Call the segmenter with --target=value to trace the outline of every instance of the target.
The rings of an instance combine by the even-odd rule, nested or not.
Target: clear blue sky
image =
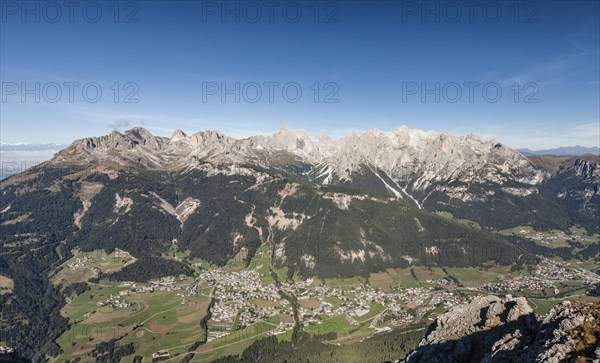
[[[228,9],[221,9],[223,2],[155,1],[117,4],[110,1],[91,4],[79,3],[70,18],[69,9],[45,7],[45,3],[29,1],[25,10],[21,2],[3,2],[0,43],[2,93],[0,138],[1,142],[46,142],[67,143],[77,138],[109,133],[112,127],[123,129],[141,124],[157,135],[169,135],[176,127],[191,132],[214,128],[236,137],[272,132],[282,125],[305,129],[311,134],[329,133],[333,136],[374,128],[390,131],[403,124],[414,128],[442,130],[459,135],[475,133],[519,147],[542,148],[579,144],[589,146],[599,145],[600,14],[598,1],[484,2],[471,9],[463,2],[428,1],[340,2],[277,2],[272,14],[264,2],[227,2]],[[282,95],[282,86],[292,81],[298,84],[303,92],[297,103],[288,102]],[[84,99],[81,86],[96,81],[103,93],[96,104]],[[231,94],[222,102],[221,93],[212,86],[234,88],[237,81],[240,85],[240,102]],[[35,103],[35,94],[25,94],[23,87],[35,89],[35,82],[40,82],[40,103]],[[433,90],[438,82],[440,102],[435,103],[435,94],[422,94],[422,85]],[[278,82],[272,103],[265,82]],[[70,103],[66,82],[78,82]],[[478,82],[470,103],[466,82]],[[260,85],[262,96],[257,103],[247,102],[257,96],[253,81]],[[135,88],[137,103],[122,102]],[[322,102],[334,90],[337,103]],[[94,23],[96,4],[101,4],[102,15]],[[481,88],[490,82],[485,96],[498,102],[486,101]],[[47,102],[56,98],[57,83],[63,95],[55,102]],[[319,83],[320,91],[315,103],[314,82]],[[92,86],[86,95],[93,100],[96,91]],[[121,88],[115,102],[114,82]],[[294,99],[295,89],[290,86],[287,96]],[[255,23],[256,9],[256,4],[262,13]],[[496,98],[495,87],[502,89],[502,96]],[[520,82],[516,101],[514,82]],[[463,96],[457,98],[456,85],[460,87]]]

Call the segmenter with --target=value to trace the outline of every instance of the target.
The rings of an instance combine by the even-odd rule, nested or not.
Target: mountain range
[[[32,144],[24,142],[20,142],[18,143],[0,143],[0,149],[2,152],[17,151],[35,151],[56,150],[61,150],[69,145],[62,144],[50,143]]]
[[[600,148],[596,146],[592,147],[587,147],[576,145],[577,146],[563,147],[553,148],[551,149],[533,150],[526,148],[516,150],[526,156],[537,155],[546,155],[569,156],[573,156],[589,154],[594,155],[600,155]]]
[[[558,177],[573,174],[576,179],[595,181],[598,177],[597,156],[574,158],[561,167],[560,173],[545,166],[540,158],[529,158],[495,140],[483,140],[476,136],[457,137],[441,132],[428,132],[400,127],[396,131],[389,133],[375,130],[334,140],[326,136],[311,139],[305,131],[282,128],[271,136],[258,136],[237,140],[216,131],[199,132],[189,136],[177,129],[170,138],[156,137],[143,128],[135,128],[122,134],[114,132],[106,136],[78,140],[55,156],[47,165],[79,167],[109,163],[123,170],[138,169],[160,172],[182,172],[205,169],[209,173],[217,172],[214,168],[250,166],[268,171],[283,172],[312,185],[342,186],[358,191],[390,197],[407,206],[429,210],[443,210],[494,228],[507,228],[515,225],[512,216],[518,216],[520,222],[531,222],[540,227],[562,227],[579,222],[590,225],[586,216],[596,217],[598,191],[591,182],[581,192],[579,214],[566,213],[559,217],[545,216],[540,219],[539,214],[565,202],[559,192],[541,197],[541,192]],[[238,170],[229,170],[224,174],[235,175]],[[529,216],[522,216],[524,209],[530,209]]]
[[[538,230],[566,230],[577,225],[594,234],[600,231],[599,157],[593,156],[564,158],[556,157],[527,157],[496,140],[484,140],[474,135],[458,137],[442,132],[428,132],[401,127],[391,133],[375,130],[334,140],[326,136],[311,139],[305,131],[283,128],[271,135],[236,139],[212,130],[188,135],[177,129],[170,138],[156,136],[139,126],[125,132],[77,140],[45,162],[0,182],[0,228],[3,249],[0,258],[0,274],[14,280],[13,294],[0,295],[0,341],[7,341],[33,358],[57,352],[54,340],[66,324],[59,311],[64,302],[61,288],[47,281],[57,266],[72,256],[72,250],[125,250],[138,260],[130,268],[142,272],[173,246],[221,267],[243,252],[248,264],[260,246],[270,247],[274,267],[287,269],[288,276],[347,277],[412,265],[465,267],[495,264],[505,265],[522,264],[538,255],[575,258],[599,253],[595,244],[575,254],[571,248],[547,248],[522,238],[497,234],[496,230],[528,224]],[[165,260],[171,270],[180,268]]]

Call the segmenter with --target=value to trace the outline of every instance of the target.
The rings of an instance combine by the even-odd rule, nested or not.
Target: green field
[[[247,269],[252,270],[257,270],[260,276],[261,283],[266,284],[274,284],[275,282],[271,274],[270,270],[270,266],[272,261],[271,256],[271,249],[269,245],[263,243],[257,250],[254,256],[248,265]],[[288,268],[287,267],[278,269],[276,267],[275,272],[280,282],[285,282],[287,277]]]
[[[577,241],[582,243],[584,245],[589,245],[595,243],[599,243],[600,241],[600,234],[598,234],[588,235],[587,231],[584,227],[578,226],[574,226],[570,228],[570,231]]]
[[[530,305],[533,309],[536,314],[547,314],[550,309],[563,300],[553,300],[539,299],[529,298],[527,299]]]
[[[111,287],[93,286],[91,290],[75,297],[62,312],[73,324],[57,341],[65,353],[57,357],[55,361],[62,361],[71,357],[83,356],[89,353],[99,342],[121,338],[122,345],[133,341],[139,347],[135,354],[150,358],[153,353],[164,348],[173,351],[186,351],[185,347],[203,339],[204,333],[198,323],[205,314],[210,298],[201,295],[186,298],[186,303],[182,303],[182,298],[171,292],[145,292],[124,297],[134,305],[123,308],[99,307],[97,303],[106,299],[110,295],[126,289],[121,287]]]
[[[438,215],[447,219],[452,219],[458,222],[469,226],[473,228],[480,229],[481,229],[481,227],[479,223],[466,219],[456,219],[452,213],[451,212],[443,211],[436,211],[435,213]]]
[[[92,267],[105,273],[109,273],[118,271],[127,264],[136,260],[127,253],[122,251],[118,252],[116,251],[109,254],[102,250],[97,250],[89,252],[84,252],[77,250],[73,250],[73,257],[66,262],[51,278],[52,284],[66,286],[74,283],[87,281],[89,278],[96,277],[97,274],[92,271]],[[86,259],[84,267],[70,268],[67,264],[72,263],[79,259]]]
[[[382,312],[385,308],[382,304],[374,303],[371,307],[370,311],[366,314],[362,316],[358,317],[354,317],[355,320],[359,322],[363,322],[367,321],[371,319]]]
[[[322,324],[318,324],[310,325],[303,329],[308,333],[314,335],[320,335],[325,334],[331,332],[335,332],[339,338],[349,334],[350,332],[355,326],[350,324],[346,318],[346,317],[342,315],[337,315],[339,316],[332,317],[323,321]]]
[[[459,280],[462,286],[473,287],[486,283],[491,283],[499,281],[498,275],[508,276],[511,275],[510,266],[492,266],[494,267],[482,268],[446,268],[449,274]],[[519,274],[517,272],[511,274]]]
[[[513,235],[533,240],[537,244],[543,246],[553,248],[568,247],[571,245],[567,242],[572,239],[573,239],[585,245],[600,242],[600,236],[596,235],[588,236],[585,228],[577,226],[570,227],[569,234],[556,229],[542,232],[537,231],[529,226],[517,226],[512,228],[506,229],[499,231],[500,234],[509,235]]]
[[[319,279],[315,278],[311,286],[327,285],[328,286],[338,288],[342,288],[353,287],[364,283],[364,279],[358,276],[357,277],[347,278],[341,278],[333,279],[335,278]]]

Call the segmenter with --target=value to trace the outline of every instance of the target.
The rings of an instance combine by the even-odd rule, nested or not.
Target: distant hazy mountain
[[[537,155],[547,155],[570,156],[589,154],[598,155],[600,154],[600,147],[585,147],[577,145],[578,146],[561,147],[552,149],[536,150],[532,150],[527,148],[521,149],[517,149],[520,153],[526,156]]]
[[[19,143],[0,143],[0,180],[25,170],[47,160],[51,159],[54,154],[67,146],[67,145],[51,143],[35,144],[21,142]]]
[[[68,146],[68,145],[52,143],[33,144],[22,142],[17,143],[0,143],[0,149],[2,152],[17,151],[40,151],[53,150],[57,151],[62,149]]]

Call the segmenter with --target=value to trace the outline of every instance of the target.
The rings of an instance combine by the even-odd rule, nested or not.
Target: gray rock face
[[[494,140],[486,141],[472,135],[465,137],[456,137],[446,133],[419,130],[400,127],[392,133],[373,130],[360,134],[352,134],[338,140],[323,136],[311,139],[305,131],[282,128],[271,136],[255,136],[244,139],[234,139],[216,131],[199,132],[189,136],[177,129],[170,138],[156,137],[142,127],[136,127],[122,134],[116,131],[108,135],[77,140],[66,149],[58,153],[51,162],[62,164],[88,164],[92,162],[114,162],[123,167],[138,165],[161,170],[178,170],[196,167],[199,161],[215,164],[238,164],[253,163],[266,167],[286,163],[310,165],[309,177],[327,185],[335,180],[349,182],[366,170],[375,173],[392,195],[407,197],[405,188],[418,192],[430,191],[441,183],[450,183],[457,180],[469,184],[513,185],[505,190],[516,195],[537,194],[537,185],[543,180],[546,173],[538,169],[526,158],[516,151]],[[464,187],[444,187],[440,191],[451,196],[467,200],[482,199],[481,195],[470,195]]]
[[[513,298],[509,295],[505,299],[494,296],[478,297],[466,305],[459,306],[447,313],[440,315],[430,327],[428,332],[417,348],[404,359],[401,363],[432,362],[446,363],[486,362],[513,362],[517,363],[534,362],[561,362],[573,358],[578,342],[579,329],[585,321],[594,320],[593,308],[575,308],[567,301],[554,307],[542,320],[536,316],[524,297]],[[595,356],[600,352],[594,352]]]

